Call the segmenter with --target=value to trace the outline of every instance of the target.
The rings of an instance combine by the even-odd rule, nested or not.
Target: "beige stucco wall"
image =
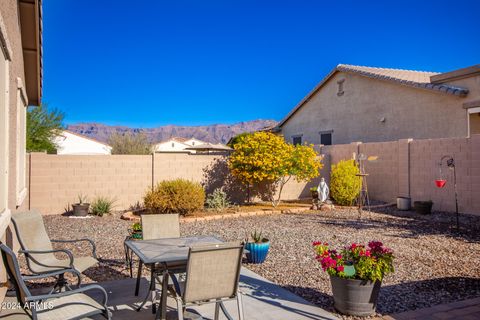
[[[303,141],[315,144],[320,144],[320,131],[333,130],[333,144],[343,144],[355,141],[372,142],[390,141],[407,138],[423,139],[428,138],[457,137],[467,137],[467,116],[466,111],[463,107],[464,102],[480,98],[479,85],[480,77],[460,80],[454,85],[469,87],[470,92],[466,99],[446,94],[423,89],[414,88],[353,74],[338,72],[282,126],[282,133],[287,141],[292,141],[292,136],[303,135]],[[344,79],[344,93],[341,97],[337,95],[338,88],[337,81]],[[385,122],[380,122],[381,118],[385,118]]]
[[[19,91],[17,78],[21,78],[21,83],[25,83],[25,77],[23,59],[21,37],[19,21],[18,4],[18,0],[2,0],[0,3],[0,13],[4,22],[7,31],[8,39],[12,52],[11,60],[9,63],[9,189],[9,198],[8,205],[13,210],[17,207],[16,198],[16,192],[17,188],[16,183],[17,161],[17,132],[20,130],[17,127],[17,120],[18,90]],[[23,112],[27,112],[24,108]]]
[[[18,4],[18,0],[2,0],[0,3],[0,12],[2,23],[5,29],[3,35],[7,42],[7,46],[10,52],[10,60],[8,63],[8,81],[7,86],[8,94],[8,124],[9,128],[8,139],[8,195],[8,209],[14,211],[17,207],[17,181],[16,177],[17,173],[17,132],[19,132],[17,125],[17,118],[19,114],[24,116],[26,109],[21,112],[17,112],[19,83],[18,78],[21,78],[20,83],[25,83],[25,74],[23,66],[23,58],[19,19]],[[10,214],[0,216],[0,225],[2,225],[0,235],[0,241],[5,242],[12,246],[12,240],[4,233],[4,226],[9,224],[10,218]],[[5,269],[2,267],[0,271],[0,284],[6,281]],[[3,285],[0,291],[0,301],[3,297],[6,289]]]

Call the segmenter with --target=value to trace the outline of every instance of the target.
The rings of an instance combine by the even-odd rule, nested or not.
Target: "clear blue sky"
[[[445,71],[480,63],[480,1],[329,1],[241,1],[221,0],[217,1],[93,0],[43,0],[44,26],[44,102],[66,112],[66,123],[93,121],[109,124],[149,127],[168,124],[193,125],[236,122],[260,118],[279,120],[338,63],[432,71]]]

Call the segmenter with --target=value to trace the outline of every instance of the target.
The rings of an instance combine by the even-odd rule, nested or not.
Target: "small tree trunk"
[[[280,203],[281,199],[281,195],[283,190],[284,185],[290,180],[291,176],[289,176],[289,177],[285,179],[283,177],[280,181],[280,185],[279,189],[278,196],[277,200],[273,200],[272,204],[273,204],[274,207],[277,207]]]

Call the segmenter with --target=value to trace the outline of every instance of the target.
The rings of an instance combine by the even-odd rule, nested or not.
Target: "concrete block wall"
[[[97,196],[107,196],[116,200],[115,204],[116,208],[126,208],[137,203],[147,189],[152,183],[152,156],[116,155],[83,156],[71,155],[49,155],[42,153],[32,153],[30,159],[31,163],[30,180],[30,207],[35,208],[46,214],[57,213],[63,213],[68,206],[78,201],[78,194],[86,195],[90,201]]]
[[[393,142],[370,143],[360,144],[359,147],[359,152],[367,156],[378,156],[378,159],[374,161],[365,161],[364,164],[365,171],[368,175],[366,179],[367,180],[368,192],[370,197],[380,201],[391,202],[399,195],[398,181],[399,173],[398,165],[399,161],[399,152],[398,148],[399,142],[395,141]]]
[[[434,203],[434,210],[455,211],[453,175],[453,170],[447,168],[445,162],[442,169],[443,173],[443,178],[447,180],[445,187],[439,189],[435,185],[435,180],[440,178],[439,166],[438,164],[443,155],[449,155],[454,157],[456,166],[456,177],[458,196],[459,211],[463,212],[480,214],[480,152],[480,135],[475,135],[470,138],[433,139],[421,140],[414,140],[410,142],[410,161],[411,165],[410,178],[411,193],[412,201],[419,200],[432,200]]]
[[[227,184],[226,188],[238,199],[244,198],[244,190],[229,176],[225,157],[218,155],[162,154],[133,156],[127,155],[72,156],[62,155],[49,155],[42,153],[31,153],[29,160],[30,171],[28,176],[30,187],[28,199],[29,207],[38,209],[44,214],[58,214],[63,212],[68,205],[77,201],[78,194],[85,194],[92,198],[96,196],[109,196],[115,198],[117,209],[126,209],[141,201],[146,190],[160,181],[178,178],[182,178],[202,183],[209,192],[218,187]],[[459,207],[461,212],[480,214],[480,135],[474,135],[470,138],[458,138],[413,140],[403,139],[398,141],[375,143],[356,143],[328,146],[316,146],[323,157],[323,168],[319,177],[307,183],[294,181],[293,177],[284,188],[281,199],[290,200],[310,196],[309,188],[317,185],[320,177],[325,177],[329,183],[331,166],[342,160],[351,159],[354,153],[363,153],[369,156],[379,156],[377,161],[365,163],[365,170],[369,175],[367,179],[370,199],[388,202],[395,202],[397,196],[410,196],[413,200],[433,200],[435,210],[454,211],[455,207],[453,188],[453,178],[451,170],[444,169],[447,186],[439,190],[434,184],[439,175],[438,162],[443,155],[450,155],[455,158],[456,166]]]

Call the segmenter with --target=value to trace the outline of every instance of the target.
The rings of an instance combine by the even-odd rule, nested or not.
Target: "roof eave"
[[[25,84],[29,105],[37,106],[41,104],[43,72],[42,51],[42,15],[41,0],[19,0],[19,10],[21,30],[22,46],[24,63],[25,79]]]
[[[436,84],[440,84],[448,82],[462,79],[480,75],[480,64],[479,64],[468,67],[464,68],[463,68],[448,72],[435,75],[430,77],[431,82]]]

